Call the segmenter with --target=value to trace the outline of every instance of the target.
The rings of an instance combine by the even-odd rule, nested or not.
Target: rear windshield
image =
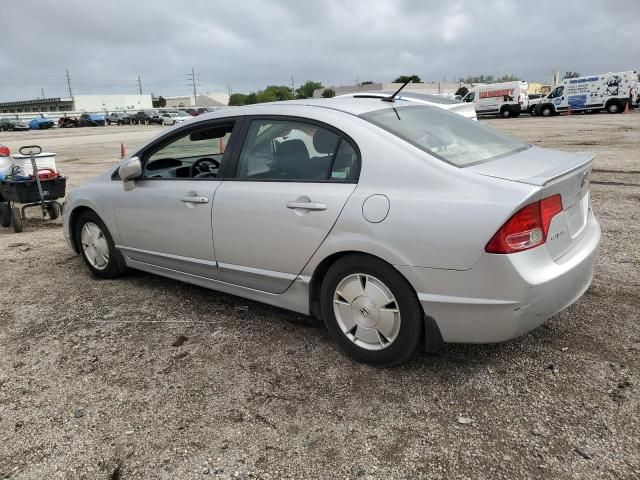
[[[401,138],[415,146],[448,163],[460,167],[479,163],[527,149],[530,145],[502,134],[477,122],[440,108],[427,106],[405,106],[378,110],[361,115],[361,117]]]

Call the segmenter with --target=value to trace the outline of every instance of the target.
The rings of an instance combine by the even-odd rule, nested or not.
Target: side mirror
[[[142,166],[139,158],[134,156],[124,161],[122,165],[119,167],[118,171],[120,178],[124,183],[124,187],[126,191],[133,189],[133,180],[139,178],[142,174]]]

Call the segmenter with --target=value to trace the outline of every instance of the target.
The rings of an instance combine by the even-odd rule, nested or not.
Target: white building
[[[345,86],[339,86],[325,87],[314,91],[313,98],[321,98],[325,89],[329,88],[335,91],[336,96],[345,94],[371,91],[390,90],[394,91],[401,87],[402,83],[385,82],[349,85]],[[422,83],[410,83],[405,87],[403,91],[408,92],[435,94],[454,94],[462,86],[471,86],[461,83],[427,82]]]
[[[166,101],[166,108],[206,107],[214,107],[227,106],[229,101],[229,95],[225,93],[208,93],[206,94],[201,94],[197,96],[197,101],[194,101],[193,95],[189,96],[178,96],[164,97]]]
[[[0,103],[0,113],[29,113],[62,112],[67,111],[97,113],[102,112],[124,110],[131,110],[135,111],[143,109],[148,109],[152,108],[152,102],[151,95],[76,95],[73,97],[57,97]]]

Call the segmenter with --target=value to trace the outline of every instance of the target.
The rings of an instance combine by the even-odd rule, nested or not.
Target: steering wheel
[[[218,168],[220,167],[220,162],[212,158],[205,157],[199,159],[192,164],[190,168],[190,178],[201,178],[216,177]]]

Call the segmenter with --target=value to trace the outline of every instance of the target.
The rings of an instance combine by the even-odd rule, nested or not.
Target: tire
[[[19,233],[23,231],[23,222],[20,209],[17,207],[13,207],[11,210],[11,221],[15,233]]]
[[[106,123],[106,125],[110,126],[111,125],[111,121],[109,120],[107,120]]]
[[[409,360],[417,351],[422,342],[424,325],[423,310],[412,287],[395,268],[381,260],[367,255],[354,254],[343,257],[330,267],[323,280],[320,293],[322,317],[331,336],[345,353],[356,361],[382,368],[396,366]],[[380,310],[385,310],[386,323],[380,322]]]
[[[607,112],[611,114],[620,113],[622,110],[618,101],[613,101],[608,104],[606,108]]]
[[[0,226],[5,227],[5,228],[11,226],[11,210],[8,205],[4,203],[0,203]]]
[[[541,108],[541,115],[544,117],[548,117],[552,116],[553,112],[551,108],[552,107],[546,106]]]
[[[55,203],[47,203],[45,206],[48,215],[51,220],[53,220],[57,219],[60,215],[60,207]]]
[[[534,116],[535,116],[535,106],[531,107],[529,107],[528,111],[529,115]]]
[[[85,266],[95,277],[106,279],[115,278],[120,276],[127,271],[120,253],[116,249],[112,238],[107,228],[98,215],[92,211],[85,211],[79,217],[74,227],[74,239],[79,248],[82,259]],[[87,232],[82,233],[86,226]]]
[[[503,118],[510,118],[512,114],[511,111],[512,110],[508,107],[506,108],[505,108],[500,112],[500,116]]]

